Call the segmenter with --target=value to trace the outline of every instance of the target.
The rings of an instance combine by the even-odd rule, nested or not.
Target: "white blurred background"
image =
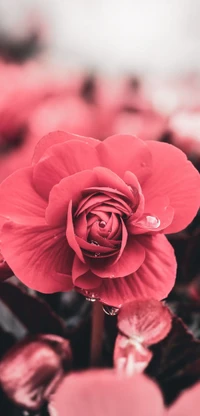
[[[199,23],[200,7],[200,1],[194,0],[98,0],[0,0],[0,30],[17,38],[23,38],[31,25],[40,25],[48,47],[48,57],[73,65],[80,66],[84,69],[105,71],[111,73],[123,73],[127,74],[132,72],[165,73],[177,73],[184,71],[198,71],[200,67],[200,27]]]

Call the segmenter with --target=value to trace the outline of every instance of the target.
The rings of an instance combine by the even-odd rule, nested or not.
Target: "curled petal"
[[[97,275],[103,278],[110,278],[112,282],[114,278],[122,277],[134,272],[138,269],[144,261],[145,257],[145,251],[141,244],[136,241],[135,239],[130,236],[127,241],[127,243],[120,258],[115,262],[116,259],[112,260],[112,264],[106,264],[106,258],[104,262],[98,259],[93,260],[91,259],[90,263],[90,267],[93,272]]]
[[[72,278],[74,285],[81,288],[82,289],[88,289],[86,290],[94,289],[97,287],[99,287],[101,283],[101,279],[97,276],[94,275],[89,269],[88,265],[81,262],[79,258],[75,256],[72,269]]]
[[[144,213],[136,222],[131,216],[127,222],[128,231],[132,234],[139,234],[159,232],[159,231],[164,230],[172,223],[174,216],[174,210],[169,204],[169,197],[163,197],[159,196],[154,198],[151,200],[145,203]]]
[[[188,161],[184,153],[175,147],[166,143],[152,142],[147,142],[147,145],[152,154],[152,160],[153,164],[152,171],[152,175],[147,179],[143,185],[143,192],[146,200],[150,201],[158,195],[158,194],[169,197],[170,205],[174,210],[174,217],[172,223],[165,230],[166,233],[172,233],[177,232],[183,229],[189,224],[196,214],[199,208],[200,202],[200,176],[198,172],[194,167],[191,162]]]
[[[64,178],[56,185],[52,189],[49,196],[49,202],[48,206],[46,210],[46,219],[49,224],[56,225],[62,225],[66,220],[69,203],[71,199],[74,207],[78,204],[81,199],[83,190],[87,187],[94,186],[96,181],[96,177],[94,172],[89,170],[84,170],[86,171],[79,172],[71,176]]]
[[[72,214],[72,202],[71,200],[68,206],[68,215],[67,220],[66,235],[68,242],[70,246],[74,251],[82,262],[85,263],[85,261],[81,250],[76,238],[75,234],[73,221]]]

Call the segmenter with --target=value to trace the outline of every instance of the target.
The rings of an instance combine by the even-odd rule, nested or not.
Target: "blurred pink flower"
[[[140,416],[187,416],[191,413],[194,416],[199,416],[200,400],[200,382],[192,388],[185,391],[169,409],[165,408],[163,402],[162,395],[155,383],[144,375],[137,375],[130,377],[126,377],[115,373],[115,370],[96,370],[73,374],[66,377],[58,388],[56,392],[52,397],[49,407],[50,416],[65,416],[67,411],[72,416],[79,416],[80,414],[84,416],[91,415],[100,416],[104,415],[109,416],[120,416],[122,415],[131,416],[135,415]]]
[[[135,373],[143,372],[149,363],[152,357],[152,353],[148,348],[149,346],[159,342],[167,336],[171,328],[171,314],[168,308],[160,302],[153,299],[147,300],[136,300],[123,305],[118,315],[118,327],[119,333],[116,339],[114,354],[114,364],[119,372],[124,372],[128,375],[131,375]]]

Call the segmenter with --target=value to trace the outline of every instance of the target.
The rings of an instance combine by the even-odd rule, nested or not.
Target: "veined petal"
[[[127,243],[121,256],[117,262],[115,263],[116,258],[107,262],[105,258],[103,263],[99,258],[91,259],[90,263],[90,267],[93,273],[103,278],[111,278],[106,280],[110,280],[112,281],[119,277],[123,277],[135,271],[140,267],[144,260],[145,256],[145,251],[141,244],[136,241],[134,237],[130,236],[127,241]]]
[[[45,217],[45,211],[47,204],[45,200],[39,195],[38,195],[33,186],[32,181],[32,168],[25,168],[17,171],[11,175],[1,183],[0,188],[0,216],[18,223],[30,225],[30,221],[35,221],[41,224],[45,222],[44,215]],[[0,222],[3,222],[2,218]]]
[[[52,228],[42,225],[30,226],[18,224],[11,222],[6,222],[3,227],[1,232],[2,246],[2,253],[9,265],[15,274],[24,284],[33,289],[45,293],[51,293],[59,291],[67,291],[72,289],[71,271],[73,259],[73,252],[67,243],[64,228]]]
[[[157,234],[153,236],[137,236],[138,240],[145,250],[145,260],[136,272],[135,272],[129,276],[116,279],[104,279],[102,284],[98,292],[98,295],[103,303],[117,307],[128,301],[136,299],[144,299],[151,298],[159,300],[163,299],[168,295],[174,284],[176,275],[176,261],[172,247],[169,243],[164,235],[160,234]]]
[[[171,207],[174,208],[174,217],[172,223],[166,228],[165,233],[172,233],[177,232],[185,228],[192,220],[198,211],[200,203],[200,176],[198,172],[188,160],[183,152],[175,147],[166,143],[154,142],[148,141],[147,145],[152,154],[152,175],[147,179],[143,185],[143,192],[146,200],[149,201],[159,194],[165,196],[169,197]]]

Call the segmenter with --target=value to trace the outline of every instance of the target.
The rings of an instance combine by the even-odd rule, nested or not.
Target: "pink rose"
[[[104,142],[67,133],[55,132],[44,137],[37,146],[31,167],[19,170],[5,180],[0,187],[0,215],[6,220],[1,230],[2,252],[5,259],[18,278],[31,288],[46,293],[70,290],[74,287],[90,298],[97,298],[103,303],[117,307],[126,301],[138,298],[152,298],[160,300],[166,297],[174,284],[176,272],[176,263],[172,248],[163,234],[174,233],[186,227],[194,217],[199,207],[200,197],[200,183],[199,174],[183,153],[178,149],[168,144],[150,141],[146,143],[130,135],[118,135],[107,138]]]

